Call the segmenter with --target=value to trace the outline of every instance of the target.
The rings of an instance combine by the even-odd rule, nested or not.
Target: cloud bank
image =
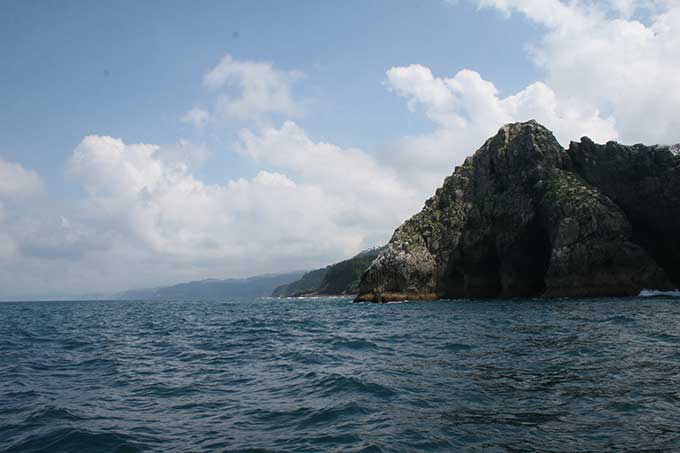
[[[680,53],[680,3],[674,0],[617,0],[567,2],[556,0],[480,0],[480,6],[499,10],[505,14],[522,14],[547,29],[543,40],[534,46],[531,55],[532,61],[544,70],[546,84],[559,95],[561,101],[578,108],[591,108],[608,114],[615,122],[617,138],[625,142],[669,143],[678,139],[677,133],[680,122],[677,112],[680,105],[680,61],[677,57]]]

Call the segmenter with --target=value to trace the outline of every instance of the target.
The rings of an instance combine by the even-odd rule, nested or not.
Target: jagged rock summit
[[[636,295],[643,289],[671,290],[680,286],[680,158],[676,146],[626,146],[613,142],[598,146],[586,137],[564,149],[548,129],[534,121],[505,125],[448,177],[421,211],[398,228],[385,249],[362,276],[357,301],[417,300],[447,298],[621,296]]]

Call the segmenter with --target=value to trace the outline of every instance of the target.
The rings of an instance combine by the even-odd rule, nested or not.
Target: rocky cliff
[[[448,177],[421,211],[398,228],[386,248],[374,261],[362,277],[357,300],[382,302],[387,300],[452,298],[617,296],[638,294],[643,288],[664,290],[680,287],[680,157],[676,147],[608,144],[599,146],[586,138],[564,150],[549,130],[534,121],[505,125]]]

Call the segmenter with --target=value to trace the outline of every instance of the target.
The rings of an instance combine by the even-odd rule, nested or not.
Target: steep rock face
[[[575,171],[591,184],[596,186],[616,203],[625,213],[632,225],[635,241],[641,244],[666,271],[675,287],[680,287],[680,148],[676,146],[646,146],[642,145],[626,146],[613,142],[598,146],[586,137],[579,143],[572,142],[568,150]]]
[[[574,170],[579,164],[558,143],[551,132],[534,121],[505,126],[450,176],[421,211],[396,230],[385,251],[379,255],[362,277],[358,300],[381,301],[391,300],[475,297],[487,297],[623,295],[636,294],[643,288],[668,289],[672,286],[665,272],[654,259],[645,244],[636,243],[633,228],[622,208],[604,191],[600,190]]]

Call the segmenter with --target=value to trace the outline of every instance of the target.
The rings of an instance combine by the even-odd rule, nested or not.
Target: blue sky
[[[534,118],[552,128],[563,145],[586,134],[597,140],[678,142],[680,95],[680,32],[680,6],[672,0],[431,0],[357,1],[296,1],[164,2],[10,1],[0,3],[0,125],[0,298],[115,291],[201,278],[239,276],[317,267],[385,242],[395,227],[420,208],[447,174],[505,122]]]
[[[488,75],[503,93],[517,90],[536,78],[537,69],[528,63],[523,46],[537,37],[537,28],[520,16],[505,21],[496,11],[479,11],[471,2],[453,6],[443,1],[297,2],[168,2],[162,3],[129,1],[111,2],[3,2],[0,29],[0,57],[3,61],[0,121],[9,133],[0,134],[0,149],[5,157],[38,170],[59,188],[66,159],[83,136],[94,133],[120,137],[132,142],[173,143],[182,138],[196,138],[229,151],[230,136],[197,137],[191,127],[178,121],[182,114],[195,103],[206,97],[201,78],[226,52],[239,59],[273,61],[277,67],[302,70],[307,78],[295,87],[296,93],[312,102],[313,111],[302,120],[312,136],[346,146],[374,147],[394,137],[395,130],[413,133],[432,129],[426,120],[410,114],[401,101],[382,87],[386,68],[418,62],[441,74],[451,74],[462,68],[471,68]],[[227,160],[219,172],[207,172],[212,180],[254,170],[230,167],[239,163]],[[507,36],[513,36],[513,45],[508,45]]]

